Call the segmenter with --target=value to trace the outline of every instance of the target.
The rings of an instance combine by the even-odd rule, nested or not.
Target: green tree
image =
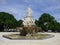
[[[36,27],[37,26],[39,26],[38,21],[39,20],[35,20]]]
[[[17,26],[19,27],[23,26],[23,22],[24,21],[20,20],[18,21],[17,22]]]
[[[17,21],[12,14],[10,14],[6,12],[0,12],[0,30],[1,28],[1,27],[6,28],[15,28],[16,27],[16,23]]]
[[[41,16],[41,18],[40,16],[38,22],[39,20],[38,24],[42,27],[42,29],[46,31],[51,28],[54,29],[56,27],[53,27],[57,24],[55,23],[56,19],[55,21],[54,17],[47,13],[43,13]],[[54,24],[54,25],[53,26],[53,24]]]

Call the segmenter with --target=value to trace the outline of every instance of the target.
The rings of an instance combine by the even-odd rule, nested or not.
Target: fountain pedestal
[[[23,27],[19,28],[20,31],[20,35],[25,36],[28,34],[32,35],[31,34],[33,35],[37,32],[38,28],[37,26],[36,28],[35,21],[33,18],[33,16],[31,16],[32,11],[30,7],[29,9],[28,7],[26,15],[23,20]]]

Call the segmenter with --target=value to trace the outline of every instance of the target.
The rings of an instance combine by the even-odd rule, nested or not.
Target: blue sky
[[[28,7],[31,7],[32,9],[32,17],[33,15],[35,19],[38,19],[41,15],[43,13],[48,13],[55,17],[55,18],[59,23],[60,21],[60,0],[0,0],[0,12],[7,12],[13,14],[17,20],[22,19],[23,19],[26,14],[26,11]]]

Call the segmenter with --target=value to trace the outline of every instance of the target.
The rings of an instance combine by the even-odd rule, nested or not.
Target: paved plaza
[[[13,40],[7,39],[1,36],[6,34],[10,34],[14,33],[12,34],[17,33],[19,32],[0,32],[0,45],[60,45],[60,33],[48,33],[51,34],[55,35],[55,37],[47,39],[41,40]]]

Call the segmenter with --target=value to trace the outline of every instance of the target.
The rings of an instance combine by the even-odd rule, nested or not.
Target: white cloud
[[[7,0],[0,0],[0,4],[6,4],[7,2]]]
[[[56,9],[60,9],[60,5],[56,6],[53,6],[45,8],[47,9],[41,10],[44,11],[51,11]]]
[[[14,15],[17,20],[24,18],[24,15],[26,15],[25,11],[27,11],[22,8],[20,9],[18,8],[13,8],[15,7],[11,8],[11,6],[8,10],[8,12]]]
[[[60,22],[60,13],[56,13],[53,15],[58,22]]]
[[[12,13],[18,14],[16,13],[18,13],[17,9],[12,9],[8,10]]]
[[[20,3],[18,3],[19,1],[18,0],[15,0],[14,3],[13,0],[8,1],[8,2],[10,2],[10,3],[7,4],[7,5],[2,5],[2,6],[0,6],[0,12],[2,10],[10,13],[13,14],[16,17],[16,19],[22,19],[24,17],[24,15],[26,15],[26,10],[28,6],[31,6],[33,11],[33,16],[34,16],[34,18],[36,18],[36,19],[39,18],[39,17],[41,13],[44,13],[44,12],[49,12],[50,14],[52,14],[52,11],[56,10],[56,9],[60,9],[60,3],[59,2],[60,2],[60,0],[19,0],[23,2],[21,4]],[[7,3],[7,0],[0,0],[0,4],[6,4]],[[59,14],[56,14],[56,15],[59,15]],[[11,2],[13,3],[11,4]],[[57,13],[57,11],[56,12]],[[59,1],[59,2],[58,2]],[[16,4],[15,3],[16,3]],[[54,12],[53,13],[54,13]],[[56,16],[55,16],[56,17]],[[58,16],[57,17],[58,17]],[[59,18],[60,18],[60,17]]]

